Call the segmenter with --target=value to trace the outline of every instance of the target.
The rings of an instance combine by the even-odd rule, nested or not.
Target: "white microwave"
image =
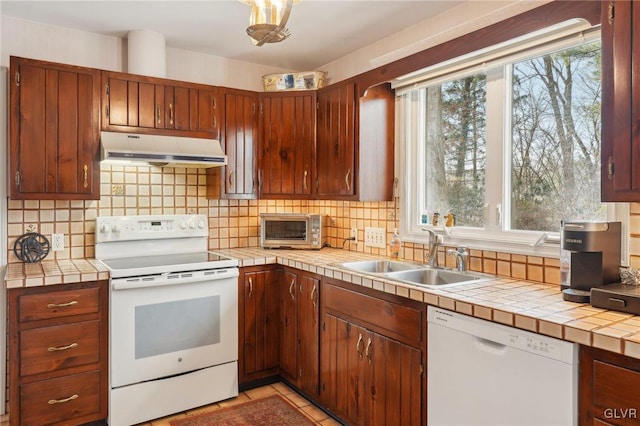
[[[326,241],[326,216],[317,214],[277,213],[266,213],[260,215],[261,220],[260,229],[260,243],[262,248],[312,249],[321,249]]]

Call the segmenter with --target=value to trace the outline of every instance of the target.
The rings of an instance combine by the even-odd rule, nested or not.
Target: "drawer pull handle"
[[[53,303],[47,304],[47,308],[51,309],[55,308],[59,308],[72,306],[78,304],[78,301],[72,300],[74,301],[66,302],[68,303],[55,304]]]
[[[356,351],[359,355],[361,359],[362,358],[362,354],[360,348],[361,342],[362,344],[363,337],[361,333],[359,333],[359,337],[357,342],[356,345]]]
[[[48,404],[51,405],[68,402],[74,400],[78,398],[80,396],[77,394],[75,394],[67,398],[59,399],[52,399],[48,401]]]
[[[292,278],[289,289],[289,293],[291,297],[292,300],[295,300],[295,296],[293,292],[293,290],[295,283],[295,277],[293,280]]]
[[[73,343],[65,346],[57,347],[49,347],[48,350],[50,352],[61,351],[76,348],[78,345],[79,344],[75,342]]]
[[[85,165],[83,167],[83,187],[86,188],[88,187],[88,167],[89,166]]]
[[[311,293],[311,299],[314,310],[317,306],[317,288],[315,284],[314,283]]]

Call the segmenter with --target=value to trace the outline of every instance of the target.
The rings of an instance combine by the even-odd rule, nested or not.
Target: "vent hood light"
[[[227,165],[227,159],[218,140],[210,139],[147,135],[112,132],[101,132],[102,161],[115,161],[140,162],[163,167],[207,168]]]

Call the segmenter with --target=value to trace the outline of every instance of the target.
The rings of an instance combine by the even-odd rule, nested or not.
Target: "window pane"
[[[426,160],[425,176],[426,182],[426,208],[430,215],[437,213],[441,214],[441,224],[444,224],[443,216],[448,212],[455,214],[457,226],[483,227],[484,214],[484,193],[486,142],[485,133],[486,111],[486,77],[483,73],[427,88],[425,137],[427,150],[425,150]]]
[[[601,97],[600,74],[600,42],[595,42],[514,64],[513,68],[512,131],[512,146],[511,229],[559,231],[561,220],[606,220],[606,208],[600,201],[600,109]]]

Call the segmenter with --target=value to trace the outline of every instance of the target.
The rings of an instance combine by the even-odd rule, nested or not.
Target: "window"
[[[575,36],[575,33],[550,40],[549,35],[521,50],[502,47],[465,59],[452,60],[410,78],[410,82],[396,81],[398,125],[402,178],[401,230],[407,240],[422,242],[426,239],[424,229],[431,228],[447,234],[447,244],[466,243],[474,239],[474,247],[497,250],[511,249],[519,252],[558,255],[558,246],[544,243],[558,238],[561,220],[615,220],[613,207],[600,202],[600,49],[599,31],[587,31]],[[455,215],[455,227],[444,227],[449,213]],[[436,226],[433,218],[439,215]]]

